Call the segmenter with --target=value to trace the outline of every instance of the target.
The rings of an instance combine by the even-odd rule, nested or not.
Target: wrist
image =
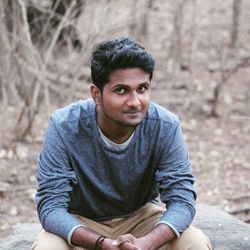
[[[100,246],[100,249],[103,250],[110,250],[112,245],[113,240],[109,239],[110,238],[105,238],[102,242]]]
[[[153,241],[151,237],[148,236],[150,235],[145,235],[147,236],[144,236],[138,239],[141,243],[140,242],[140,246],[142,246],[142,249],[152,250],[157,249],[155,246],[155,244],[154,239]]]
[[[103,248],[101,247],[103,242],[103,241],[108,237],[104,236],[99,236],[96,241],[95,243],[94,250],[100,250]]]
[[[154,250],[159,248],[176,237],[172,229],[168,226],[164,224],[159,224],[149,233],[143,237],[142,238],[144,246],[145,244],[145,249],[150,250]]]

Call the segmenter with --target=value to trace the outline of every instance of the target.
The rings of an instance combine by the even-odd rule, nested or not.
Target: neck
[[[129,131],[126,133],[115,133],[112,131],[114,133],[110,134],[108,133],[100,127],[101,130],[104,135],[112,141],[117,144],[121,144],[128,140],[129,138],[132,134],[134,130]],[[110,128],[109,129],[110,131]]]

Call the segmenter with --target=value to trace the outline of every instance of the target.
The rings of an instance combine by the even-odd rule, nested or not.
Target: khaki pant
[[[130,233],[136,237],[140,237],[150,232],[155,225],[159,220],[164,210],[159,206],[154,204],[148,203],[129,217],[125,218],[121,218],[113,219],[109,221],[101,222],[97,222],[81,216],[77,216],[82,223],[87,227],[92,229],[98,233],[112,239],[116,239],[120,235]],[[202,232],[202,231],[190,225],[181,235],[178,239],[176,239],[162,247],[161,250],[211,250],[212,248],[209,240]],[[58,236],[54,234],[42,230],[37,237],[32,247],[32,250],[81,250],[84,248],[77,247],[71,248],[65,240]]]

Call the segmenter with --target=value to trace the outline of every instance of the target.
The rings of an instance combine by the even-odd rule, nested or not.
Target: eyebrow
[[[122,87],[126,88],[130,88],[130,85],[122,84],[117,84],[113,86],[113,88]],[[138,86],[142,86],[145,85],[150,86],[150,83],[148,82],[142,82],[144,83],[139,83]]]

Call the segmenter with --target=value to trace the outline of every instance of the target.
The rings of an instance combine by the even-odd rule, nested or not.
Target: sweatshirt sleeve
[[[68,211],[68,206],[70,199],[69,194],[72,190],[72,185],[77,183],[76,175],[70,165],[70,161],[65,146],[56,126],[55,117],[51,116],[44,140],[37,164],[37,175],[38,187],[36,195],[36,199],[38,215],[43,228],[47,231],[58,235],[67,240],[69,235],[73,228],[81,223],[72,215]]]
[[[188,154],[185,148],[182,132],[178,121],[169,136],[165,136],[162,140],[162,153],[159,167],[156,175],[156,179],[158,183],[161,200],[166,204],[166,210],[161,218],[159,223],[164,223],[171,226],[178,237],[191,223],[195,214],[195,204],[196,194],[194,190],[193,184],[195,180],[194,176],[193,176]]]

